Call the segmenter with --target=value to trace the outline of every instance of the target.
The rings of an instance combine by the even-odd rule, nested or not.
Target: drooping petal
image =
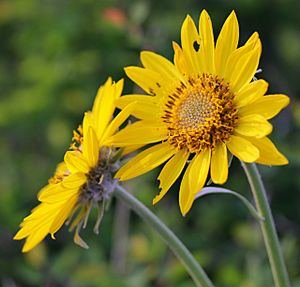
[[[264,96],[267,91],[268,87],[268,83],[261,79],[260,80],[254,81],[247,85],[246,85],[235,95],[234,102],[237,108],[239,108],[248,105],[253,102],[254,102],[261,97]]]
[[[272,126],[263,116],[255,114],[250,115],[244,116],[239,118],[239,122],[237,127],[235,128],[235,132],[242,135],[247,136],[253,137],[260,138],[264,137],[272,132]]]
[[[191,200],[192,196],[191,194],[192,192],[190,188],[189,180],[190,176],[190,172],[192,164],[192,163],[195,159],[195,156],[192,161],[189,164],[185,172],[180,185],[179,198],[179,205],[182,215],[186,215],[188,209],[189,211],[193,203],[193,200]]]
[[[31,233],[27,238],[25,243],[22,249],[22,253],[23,251],[24,253],[29,251],[35,247],[37,245],[47,236],[49,229],[49,224],[43,224],[40,228],[36,230],[36,232]]]
[[[87,161],[81,153],[77,151],[67,151],[64,157],[64,160],[67,166],[68,170],[69,170],[73,173],[81,172],[86,173],[88,173],[90,168],[88,163]]]
[[[184,176],[180,190],[179,203],[182,214],[186,215],[190,209],[194,201],[196,193],[199,192],[204,185],[207,178],[208,173],[210,164],[211,156],[211,149],[207,149],[202,151],[197,155],[196,154],[188,167]]]
[[[144,120],[137,122],[130,125],[106,140],[104,144],[117,146],[119,147],[123,146],[132,145],[147,144],[157,142],[163,140],[167,137],[167,128],[159,122],[149,122]]]
[[[209,169],[211,160],[211,149],[207,149],[200,152],[200,153],[195,156],[195,160],[192,165],[190,172],[190,175],[189,182],[194,195],[201,190],[205,183],[206,182]]]
[[[288,161],[286,157],[281,153],[278,150],[269,138],[265,137],[263,138],[258,139],[250,138],[246,138],[254,144],[259,150],[260,155],[259,157],[255,162],[260,164],[269,165],[284,165],[288,164]]]
[[[169,159],[177,151],[173,148],[167,143],[161,143],[147,149],[140,153],[128,162],[122,167],[120,168],[115,177],[121,180],[127,180],[145,173],[153,169]]]
[[[187,161],[189,154],[189,153],[183,150],[180,150],[167,162],[160,173],[158,177],[158,179],[160,182],[160,186],[161,190],[157,196],[153,199],[153,204],[155,204],[161,200],[180,175]]]
[[[254,146],[251,142],[239,136],[232,135],[229,141],[225,142],[228,148],[231,153],[242,161],[247,162],[252,162],[256,161],[259,157],[259,152],[258,148]]]
[[[188,67],[189,74],[199,74],[203,72],[203,67],[201,67],[200,60],[199,56],[200,38],[193,20],[192,19],[189,15],[188,15],[184,21],[181,30],[181,42],[183,54],[185,58],[186,64]]]
[[[224,78],[224,73],[227,65],[228,59],[232,52],[237,48],[239,37],[239,27],[236,15],[233,10],[226,20],[222,28],[217,40],[215,52],[215,58],[216,74]]]
[[[245,116],[253,114],[258,114],[262,115],[265,119],[270,119],[277,115],[280,111],[288,105],[290,101],[288,97],[284,95],[278,94],[274,95],[267,95],[246,106],[242,107],[239,111],[240,116]]]
[[[37,206],[39,208],[37,209],[33,209],[30,215],[31,216],[26,217],[21,224],[21,228],[14,237],[15,240],[19,240],[23,239],[27,237],[31,234],[40,229],[41,227],[46,226],[46,231],[45,237],[47,233],[50,225],[53,218],[56,214],[57,210],[57,208],[61,206],[61,203],[56,204],[52,204],[42,203]]]
[[[211,177],[213,182],[217,184],[223,184],[227,181],[228,173],[228,166],[227,149],[226,145],[222,142],[221,142],[216,145],[216,147],[212,150],[211,169],[211,173],[210,171]]]
[[[141,119],[150,120],[154,118],[159,116],[159,114],[160,108],[158,104],[160,100],[156,97],[145,95],[141,95],[135,94],[133,95],[128,95],[120,97],[116,103],[116,106],[121,109],[123,109],[129,104],[136,101],[133,111],[130,113],[137,118]]]
[[[201,66],[205,70],[203,71],[212,74],[216,73],[215,72],[214,51],[215,51],[213,30],[212,25],[212,23],[210,17],[206,10],[203,10],[200,15],[199,22],[200,44],[200,56]]]
[[[149,69],[156,72],[170,84],[179,80],[184,82],[185,80],[183,77],[176,68],[173,63],[170,62],[170,61],[163,57],[153,52],[146,51],[142,51],[144,52],[141,52],[141,61],[145,68]]]
[[[63,224],[67,219],[74,207],[78,199],[78,196],[75,194],[74,196],[70,197],[68,201],[63,205],[62,206],[60,210],[53,220],[53,221],[49,229],[49,233],[54,237],[54,234],[60,229]]]

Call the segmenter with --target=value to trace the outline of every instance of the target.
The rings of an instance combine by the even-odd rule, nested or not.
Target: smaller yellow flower
[[[214,183],[221,184],[226,182],[228,175],[228,159],[231,154],[245,162],[254,162],[270,165],[280,165],[287,164],[287,160],[276,148],[268,137],[272,130],[272,126],[268,120],[272,118],[289,103],[289,98],[283,94],[267,95],[268,83],[262,79],[253,80],[258,67],[262,49],[258,33],[254,33],[243,46],[238,48],[239,28],[235,12],[231,13],[225,22],[215,44],[211,20],[205,9],[199,16],[199,30],[189,15],[185,18],[181,31],[181,47],[174,42],[174,64],[158,54],[147,51],[141,52],[141,61],[144,67],[129,67],[125,69],[127,75],[149,95],[128,95],[120,98],[116,104],[121,108],[126,108],[129,103],[136,102],[132,115],[141,120],[127,127],[107,140],[107,143],[120,147],[131,145],[140,145],[155,144],[140,153],[122,167],[115,176],[122,180],[127,180],[147,172],[166,162],[159,176],[161,192],[154,198],[153,203],[157,203],[168,191],[184,170],[179,193],[179,205],[183,216],[189,211],[195,199],[195,195],[202,189],[209,175]]]
[[[49,180],[49,184],[42,189],[38,195],[38,199],[41,203],[37,207],[32,210],[31,214],[24,219],[20,226],[21,228],[13,239],[20,240],[26,238],[22,251],[27,252],[33,248],[49,234],[54,238],[54,234],[59,230],[66,220],[70,224],[70,230],[75,229],[74,242],[83,247],[88,248],[87,244],[83,241],[79,235],[80,229],[86,226],[91,208],[94,207],[98,208],[98,219],[95,226],[94,231],[98,233],[98,228],[103,215],[105,204],[109,199],[116,183],[113,176],[117,169],[118,165],[115,158],[121,153],[112,147],[103,144],[106,138],[114,134],[122,123],[126,120],[132,110],[130,106],[127,110],[123,110],[113,121],[112,118],[115,108],[115,101],[121,96],[123,85],[123,80],[115,83],[109,78],[105,84],[99,90],[93,106],[92,112],[86,112],[82,124],[74,134],[71,150],[66,152],[63,162],[59,164],[53,177]]]

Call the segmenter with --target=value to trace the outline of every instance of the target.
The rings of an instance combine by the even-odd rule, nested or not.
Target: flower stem
[[[245,172],[253,194],[256,204],[257,209],[260,214],[264,219],[260,221],[260,224],[263,236],[269,259],[275,284],[276,287],[289,287],[290,285],[289,279],[278,237],[275,226],[270,207],[267,199],[266,192],[261,177],[257,168],[253,162],[249,164],[242,162],[242,166]]]
[[[167,226],[144,205],[137,199],[122,187],[117,184],[114,194],[116,197],[122,200],[135,212],[147,223],[155,230],[170,248],[175,254],[182,263],[198,287],[212,287],[214,286],[211,282],[202,268],[198,263],[190,252],[185,246]]]

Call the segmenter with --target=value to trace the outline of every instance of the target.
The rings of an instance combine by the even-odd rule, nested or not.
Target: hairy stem
[[[212,287],[214,286],[202,268],[198,263],[190,252],[185,246],[167,226],[144,205],[137,199],[122,187],[117,184],[114,194],[117,198],[123,201],[135,212],[148,224],[156,231],[174,253],[177,257],[182,263],[198,287]]]
[[[256,204],[257,209],[260,214],[264,219],[260,221],[260,225],[268,255],[270,263],[275,284],[276,287],[289,287],[290,285],[289,279],[280,244],[276,230],[270,207],[267,199],[266,192],[261,177],[257,168],[253,162],[249,164],[242,162],[242,166],[245,172],[253,194]]]

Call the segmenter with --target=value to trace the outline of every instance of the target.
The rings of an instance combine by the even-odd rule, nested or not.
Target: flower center
[[[228,140],[230,136],[233,132],[238,120],[237,114],[237,110],[234,106],[233,102],[234,94],[230,91],[229,86],[224,80],[218,77],[207,74],[204,74],[196,78],[190,78],[187,84],[182,83],[168,99],[165,105],[163,120],[167,125],[169,131],[168,142],[178,149],[186,149],[192,153],[197,153],[207,148],[214,148],[217,143]]]
[[[101,201],[107,201],[109,198],[114,188],[116,180],[113,178],[113,174],[117,171],[117,164],[111,161],[112,150],[104,146],[100,151],[99,159],[97,165],[93,168],[90,171],[87,175],[87,180],[85,184],[81,188],[81,192],[79,200],[82,204],[89,203],[98,203]]]

